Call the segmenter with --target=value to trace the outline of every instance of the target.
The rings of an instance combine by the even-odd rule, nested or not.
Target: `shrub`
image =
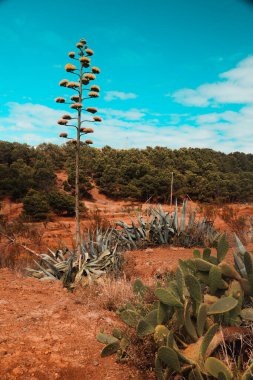
[[[47,200],[46,196],[44,194],[34,190],[30,190],[27,194],[23,200],[24,214],[24,216],[36,221],[48,219],[47,218],[50,211],[50,207]]]
[[[47,195],[48,202],[53,212],[57,214],[58,215],[62,215],[66,214],[68,216],[73,216],[75,212],[75,199],[74,197],[59,191],[52,191]]]

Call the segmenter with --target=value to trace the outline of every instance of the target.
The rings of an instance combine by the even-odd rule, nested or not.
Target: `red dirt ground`
[[[72,294],[63,289],[60,282],[50,281],[39,281],[35,279],[23,278],[6,269],[0,269],[0,380],[7,380],[85,380],[91,379],[98,380],[117,380],[144,379],[136,369],[132,369],[124,365],[117,364],[114,357],[100,359],[100,351],[103,346],[96,341],[96,335],[100,330],[101,326],[109,331],[119,322],[114,313],[103,309],[95,303],[86,303],[85,295]]]

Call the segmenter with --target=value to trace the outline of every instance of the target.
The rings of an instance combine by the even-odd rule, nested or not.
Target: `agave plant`
[[[34,261],[38,269],[27,268],[29,275],[40,279],[52,279],[61,280],[65,287],[73,288],[79,283],[86,284],[108,272],[118,273],[122,264],[122,258],[117,249],[118,244],[112,229],[108,229],[105,233],[98,229],[92,234],[88,230],[87,236],[82,238],[81,251],[81,266],[79,256],[76,251],[72,251],[67,248],[63,251],[57,250],[59,251],[54,252],[50,249],[48,254],[42,254],[39,261]]]
[[[220,235],[208,221],[206,217],[202,219],[198,218],[196,209],[193,211],[187,208],[187,201],[184,201],[180,212],[176,203],[175,209],[171,214],[163,210],[162,206],[147,209],[144,215],[136,217],[136,222],[131,219],[131,225],[121,221],[117,221],[117,226],[121,228],[118,231],[121,243],[126,245],[129,249],[136,248],[140,246],[170,244],[179,245],[187,247],[195,246],[212,245],[217,241]]]

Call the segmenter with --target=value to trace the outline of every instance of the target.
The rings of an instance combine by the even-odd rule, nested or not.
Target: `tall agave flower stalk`
[[[91,56],[93,55],[93,51],[88,47],[85,39],[82,39],[76,44],[77,52],[72,51],[67,55],[76,63],[74,64],[70,63],[66,64],[65,69],[67,72],[76,77],[74,82],[67,79],[60,80],[59,86],[68,88],[76,93],[70,97],[70,101],[66,101],[66,98],[59,97],[54,100],[58,103],[69,104],[71,111],[75,111],[75,114],[64,114],[60,120],[58,120],[58,124],[66,127],[70,127],[75,130],[75,136],[71,136],[66,132],[60,133],[59,137],[71,140],[75,147],[76,155],[75,196],[75,209],[76,231],[76,250],[81,260],[81,243],[80,220],[80,201],[79,182],[81,138],[86,135],[94,132],[92,128],[84,127],[84,123],[95,123],[103,121],[99,116],[94,116],[98,109],[89,106],[85,109],[82,103],[86,100],[99,97],[100,88],[96,85],[90,83],[96,79],[96,74],[100,74],[100,69],[96,66],[91,67]],[[87,145],[93,144],[93,140],[87,139],[83,142]],[[88,117],[83,116],[85,113]]]

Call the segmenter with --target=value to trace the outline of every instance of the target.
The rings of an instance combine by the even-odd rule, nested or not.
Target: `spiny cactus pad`
[[[217,359],[214,357],[210,357],[206,360],[205,365],[205,369],[207,372],[209,374],[217,379],[219,378],[219,374],[221,373],[225,376],[226,380],[231,380],[233,379],[233,375],[229,368],[221,361]]]
[[[172,349],[168,347],[164,346],[163,346],[158,349],[158,356],[160,360],[170,368],[175,371],[179,373],[181,368],[177,353]]]
[[[120,313],[121,320],[122,319],[128,326],[132,327],[136,327],[140,319],[140,315],[136,312],[133,310],[125,310]]]
[[[229,311],[234,309],[237,306],[238,302],[235,298],[231,297],[221,297],[217,302],[210,306],[208,311],[208,315],[212,315],[225,313]]]
[[[170,306],[179,307],[183,307],[183,304],[179,301],[177,299],[172,293],[165,289],[161,288],[157,288],[155,292],[156,297],[163,303]]]
[[[105,346],[103,349],[101,353],[101,357],[104,357],[109,356],[115,353],[119,350],[120,346],[119,341],[113,343],[111,343]]]

